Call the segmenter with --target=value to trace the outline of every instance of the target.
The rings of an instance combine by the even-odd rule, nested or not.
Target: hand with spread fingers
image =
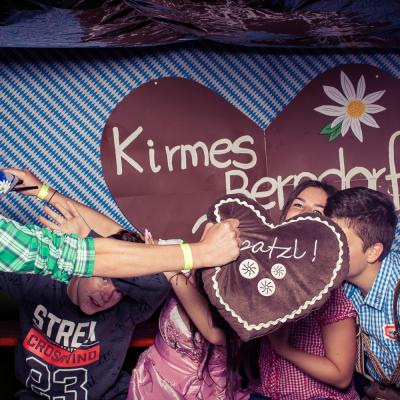
[[[68,234],[75,233],[82,237],[86,237],[89,233],[91,229],[90,228],[84,219],[79,213],[75,206],[71,202],[67,201],[67,208],[63,207],[61,204],[57,203],[53,206],[61,213],[61,215],[52,210],[47,206],[43,208],[50,218],[51,218],[56,222],[53,222],[46,218],[42,216],[39,217],[40,222],[46,227],[53,230]]]

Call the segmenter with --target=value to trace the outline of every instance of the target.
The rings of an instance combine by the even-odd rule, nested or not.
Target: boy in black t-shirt
[[[162,274],[128,279],[123,282],[98,277],[88,278],[74,278],[69,287],[46,276],[0,273],[0,287],[17,300],[19,308],[20,330],[15,357],[15,367],[17,379],[28,388],[17,393],[16,399],[69,398],[83,400],[89,399],[116,400],[126,399],[130,376],[122,367],[136,324],[148,319],[165,297],[169,290],[169,283]],[[119,286],[125,293],[118,291]]]

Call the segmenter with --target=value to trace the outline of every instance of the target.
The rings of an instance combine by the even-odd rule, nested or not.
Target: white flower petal
[[[344,114],[342,115],[341,115],[334,119],[334,120],[331,124],[331,128],[333,128],[343,121],[346,116]]]
[[[362,99],[364,96],[366,87],[365,82],[364,76],[362,74],[358,82],[357,87],[357,97],[358,99]]]
[[[339,116],[345,113],[345,107],[336,106],[330,105],[325,105],[315,108],[314,110],[328,116]]]
[[[356,98],[356,94],[354,88],[354,87],[347,75],[342,71],[341,72],[341,83],[343,91],[345,95],[348,100],[352,100]]]
[[[325,86],[324,84],[323,89],[324,91],[328,97],[337,103],[343,105],[343,106],[347,104],[349,102],[348,101],[339,90],[331,86]]]
[[[366,113],[374,114],[386,110],[386,108],[382,106],[374,104],[367,104],[366,107]]]
[[[341,135],[344,136],[345,136],[349,129],[350,128],[351,120],[350,118],[346,117],[343,122],[341,129]]]
[[[363,99],[362,99],[365,104],[371,104],[377,101],[382,97],[386,90],[381,90],[383,91],[374,92],[368,95]]]
[[[379,126],[373,117],[365,113],[361,116],[360,121],[367,125],[375,128],[379,128]]]
[[[360,123],[358,119],[352,119],[351,122],[351,129],[356,137],[360,142],[363,142],[363,136]]]

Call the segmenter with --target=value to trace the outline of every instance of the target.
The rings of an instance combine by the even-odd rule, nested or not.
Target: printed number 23
[[[63,396],[57,395],[59,396],[53,397],[58,400],[87,400],[87,390],[84,386],[87,381],[87,370],[83,368],[67,369],[59,369],[53,372],[52,376],[51,378],[51,373],[47,365],[34,357],[31,357],[26,360],[27,364],[31,366],[30,372],[26,382],[26,387],[48,399],[53,399],[51,394],[53,389],[54,393],[59,393],[60,386],[64,388]]]

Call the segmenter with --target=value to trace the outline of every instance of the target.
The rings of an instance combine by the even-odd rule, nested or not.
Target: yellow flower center
[[[353,100],[348,103],[347,108],[347,115],[351,118],[355,119],[356,118],[360,118],[364,113],[366,108],[364,103],[360,100]]]

